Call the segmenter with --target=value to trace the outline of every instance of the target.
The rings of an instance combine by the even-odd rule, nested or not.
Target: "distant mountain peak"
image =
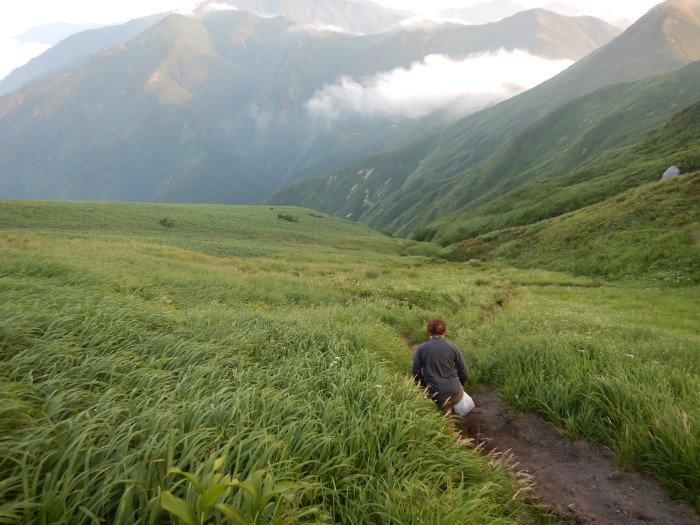
[[[399,29],[377,35],[313,34],[298,27],[344,25],[347,31],[370,31],[406,18],[375,5],[341,0],[211,0],[203,5],[207,16],[172,14],[156,23],[94,30],[91,37],[114,33],[114,38],[100,38],[92,47],[78,46],[88,57],[73,53],[11,96],[0,98],[0,188],[4,197],[215,202],[234,204],[257,202],[289,182],[328,173],[368,154],[425,139],[446,123],[446,113],[410,121],[416,98],[401,98],[428,78],[451,88],[464,82],[463,92],[448,92],[450,102],[462,93],[475,93],[478,107],[493,103],[493,92],[509,92],[513,76],[504,77],[500,86],[481,88],[476,80],[494,76],[490,73],[454,72],[453,63],[474,63],[489,52],[525,50],[535,62],[579,60],[617,36],[620,31],[593,17],[568,17],[544,10],[527,11],[494,23],[479,26],[445,23],[418,32]],[[502,128],[479,132],[471,125],[468,132],[478,134],[478,144],[464,146],[460,128],[449,165],[421,164],[415,180],[431,169],[442,174],[463,169],[471,154],[488,155],[494,140],[505,140],[521,119],[505,114]],[[341,119],[328,123],[308,110],[311,99],[334,113],[343,113],[346,101],[351,110]],[[589,77],[601,82],[617,77],[602,77],[596,68],[559,90],[568,96]],[[540,97],[541,107],[529,105],[521,111],[539,111],[556,103],[558,91]],[[407,159],[396,179],[414,174]],[[421,83],[404,75],[419,69]],[[386,85],[393,73],[402,83]],[[398,103],[404,104],[397,113],[386,112]],[[418,148],[410,147],[410,157],[417,158]],[[375,183],[379,171],[363,182]],[[441,75],[446,61],[451,75]],[[87,35],[70,38],[81,44]],[[55,47],[56,54],[69,43]],[[52,73],[58,65],[62,76]]]
[[[57,22],[58,23],[45,24],[34,27],[15,37],[15,39],[24,44],[32,42],[53,45],[66,38],[79,32],[97,28],[104,27],[104,24],[87,23],[83,24],[76,24]]]
[[[402,20],[412,15],[408,12],[399,11],[384,7],[374,3],[357,0],[206,0],[197,8],[198,12],[212,8],[222,9],[227,7],[250,12],[264,17],[277,16],[284,16],[304,24],[311,23],[340,28],[346,31],[359,34],[372,34],[385,32],[394,27]]]
[[[639,63],[643,62],[660,69],[647,69],[646,75],[665,72],[688,63],[700,60],[700,0],[668,0],[653,8],[630,27],[604,50],[615,64],[609,63],[610,68],[628,68],[629,57],[633,57]]]
[[[580,13],[580,9],[570,4],[563,2],[558,1],[545,5],[545,9],[567,16],[578,16]]]
[[[493,0],[486,2],[477,4],[463,8],[453,9],[447,9],[440,12],[439,16],[449,19],[457,20],[468,24],[479,25],[499,21],[514,14],[527,9],[524,5],[512,0]]]

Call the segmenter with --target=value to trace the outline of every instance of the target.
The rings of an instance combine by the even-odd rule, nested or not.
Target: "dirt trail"
[[[556,511],[564,523],[606,525],[693,525],[700,524],[700,515],[687,505],[671,500],[653,477],[619,469],[612,455],[602,448],[594,447],[583,441],[572,442],[566,439],[552,426],[532,414],[520,414],[513,418],[513,413],[508,406],[499,401],[496,391],[483,387],[481,392],[473,395],[477,407],[466,417],[467,436],[482,444],[485,450],[512,453],[516,470],[525,473],[534,483],[532,494],[540,503]]]

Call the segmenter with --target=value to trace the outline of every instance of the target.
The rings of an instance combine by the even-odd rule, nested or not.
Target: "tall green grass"
[[[463,347],[472,371],[471,385],[484,381],[494,384],[517,409],[536,411],[577,435],[611,446],[622,462],[657,474],[677,496],[698,506],[698,319],[698,289],[601,286],[587,278],[474,261],[461,265],[414,254],[423,246],[391,238],[360,225],[310,215],[308,210],[256,208],[68,203],[2,202],[0,213],[0,521],[23,523],[176,523],[172,502],[181,502],[205,522],[227,523],[226,508],[252,509],[241,483],[264,487],[273,496],[264,515],[295,521],[350,523],[484,523],[547,522],[549,518],[526,501],[514,476],[454,439],[440,415],[407,378],[412,360],[410,345],[422,339],[426,320],[437,315],[448,320],[450,337]],[[203,502],[202,495],[183,473],[211,482],[218,499]],[[279,219],[278,213],[298,215],[297,222]],[[213,480],[228,480],[232,486],[216,488]],[[158,224],[165,215],[174,225]]]
[[[473,363],[474,381],[483,381],[499,386],[502,394],[516,409],[537,412],[564,429],[569,436],[578,437],[609,446],[623,465],[653,473],[677,496],[700,508],[700,337],[697,327],[700,290],[693,288],[671,293],[663,289],[583,289],[554,287],[518,292],[517,306],[498,313],[492,322],[479,328],[471,342],[469,354]]]
[[[487,290],[457,286],[468,274],[450,275],[454,268],[413,265],[425,263],[395,255],[392,261],[366,247],[339,262],[285,263],[275,259],[223,258],[174,247],[129,241],[140,233],[131,231],[112,241],[83,229],[75,234],[47,229],[41,234],[18,229],[0,235],[2,254],[0,261],[0,388],[3,401],[0,422],[0,517],[9,523],[176,523],[175,515],[166,510],[171,495],[197,508],[198,492],[170,469],[174,467],[204,480],[223,456],[221,471],[242,482],[261,469],[279,484],[296,483],[301,489],[279,494],[279,515],[292,524],[297,516],[325,523],[513,523],[516,518],[532,514],[511,474],[488,466],[488,460],[456,442],[432,404],[405,378],[411,358],[403,336],[421,327],[433,311],[458,312],[489,300]],[[208,522],[227,523],[226,514],[213,506],[199,516]],[[220,504],[243,505],[238,492],[221,493]],[[335,238],[340,248],[319,248],[331,259],[338,256],[348,238]],[[451,286],[440,290],[434,284],[441,280]],[[392,242],[383,235],[370,242]]]

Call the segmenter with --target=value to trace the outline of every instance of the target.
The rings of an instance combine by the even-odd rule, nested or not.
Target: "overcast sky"
[[[150,14],[195,6],[197,2],[178,0],[17,0],[4,7],[0,22],[0,78],[48,47],[44,45],[18,42],[14,37],[36,26],[56,22],[81,23],[116,23]],[[583,14],[589,14],[613,21],[623,19],[635,20],[660,0],[563,0],[568,4],[577,6]],[[463,7],[485,2],[482,0],[374,0],[374,2],[388,7],[405,9],[424,14],[433,14],[442,9]],[[553,0],[517,0],[520,4],[530,7],[545,6]]]

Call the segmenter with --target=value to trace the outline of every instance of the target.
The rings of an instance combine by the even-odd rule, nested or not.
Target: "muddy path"
[[[512,467],[532,484],[531,495],[542,505],[551,508],[563,523],[606,525],[690,525],[700,524],[700,515],[687,505],[671,500],[653,477],[619,469],[611,453],[602,448],[592,446],[584,441],[571,441],[566,439],[553,427],[536,416],[529,414],[514,415],[513,411],[499,400],[496,391],[483,387],[472,395],[477,406],[466,418],[466,434],[486,450],[512,455]]]

